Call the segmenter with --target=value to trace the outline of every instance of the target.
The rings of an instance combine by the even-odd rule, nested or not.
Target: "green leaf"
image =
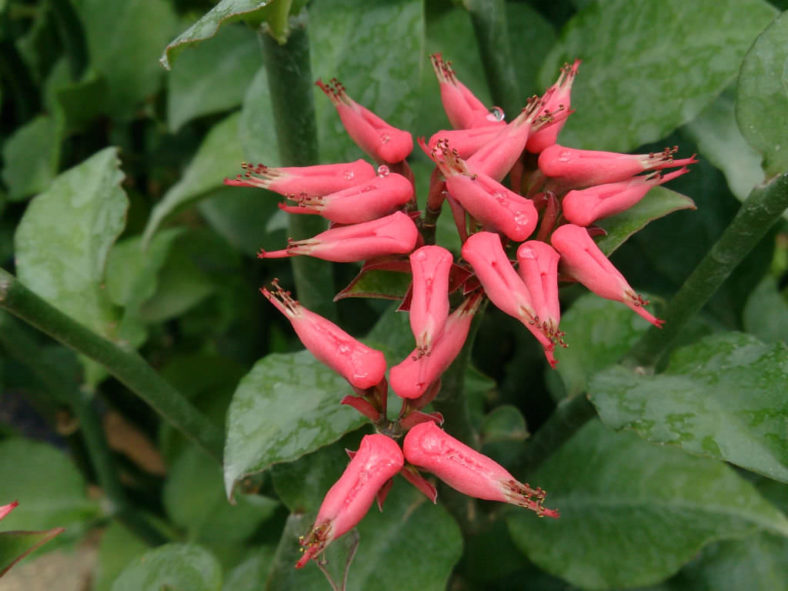
[[[128,200],[120,185],[124,177],[120,167],[116,148],[110,146],[82,163],[58,176],[46,191],[32,200],[17,229],[15,237],[17,272],[20,280],[54,306],[78,320],[99,334],[111,338],[116,334],[117,314],[103,286],[105,264],[109,250],[124,227]]]
[[[222,590],[225,591],[260,591],[261,585],[265,580],[274,557],[275,548],[270,546],[263,546],[256,550],[254,554],[232,569],[226,576]]]
[[[80,531],[84,531],[87,522],[98,517],[99,509],[97,502],[88,499],[85,480],[66,456],[49,445],[28,440],[11,438],[0,442],[0,479],[4,499],[19,501],[19,506],[2,520],[3,530],[41,530],[66,526],[70,538],[75,538]]]
[[[614,433],[592,420],[528,479],[532,483],[548,490],[547,506],[559,508],[562,516],[557,520],[539,519],[527,511],[512,512],[507,519],[510,532],[517,546],[538,566],[584,589],[605,589],[653,584],[675,572],[705,545],[715,540],[736,538],[762,530],[788,536],[788,520],[759,495],[755,488],[721,462],[691,456],[679,450],[651,445],[631,433]]]
[[[406,294],[411,283],[411,274],[407,272],[400,272],[374,268],[372,269],[362,269],[356,277],[334,297],[335,301],[351,297],[378,298],[393,300],[402,300]]]
[[[755,287],[747,301],[743,316],[743,322],[746,330],[765,342],[774,343],[788,340],[788,299],[778,291],[777,280],[772,276],[767,276]]]
[[[20,560],[50,540],[64,531],[63,528],[57,528],[46,531],[31,532],[29,531],[12,531],[0,532],[0,578],[15,564]]]
[[[248,87],[260,67],[261,59],[259,43],[253,30],[242,26],[230,26],[221,31],[213,40],[195,47],[193,51],[187,53],[168,76],[167,118],[170,131],[175,133],[187,122],[202,115],[225,111],[240,105]]]
[[[354,410],[339,403],[343,396],[352,393],[352,387],[342,378],[316,360],[308,351],[292,354],[273,354],[261,359],[241,381],[234,395],[228,412],[227,433],[224,460],[224,478],[227,495],[231,497],[237,481],[247,475],[263,471],[275,463],[292,461],[310,452],[335,441],[345,433],[363,424],[365,419]]]
[[[558,374],[563,382],[566,396],[571,397],[585,392],[590,378],[599,371],[617,362],[649,327],[648,323],[621,303],[603,299],[594,294],[585,294],[573,303],[567,312],[561,318],[560,328],[566,333],[564,338],[568,346],[555,351],[556,358],[559,362],[556,369]]]
[[[5,163],[2,172],[2,177],[9,189],[8,198],[13,201],[20,200],[45,189],[56,174],[60,152],[60,134],[57,125],[51,116],[40,115],[27,123],[19,127],[3,146],[3,158]]]
[[[538,87],[537,78],[540,67],[556,41],[556,33],[551,23],[542,16],[536,9],[525,3],[510,1],[506,3],[506,14],[512,59],[517,66],[518,82],[524,97],[540,92],[544,89]],[[509,114],[512,119],[517,114]],[[558,72],[554,72],[554,76],[558,77]]]
[[[788,418],[788,401],[785,397],[785,386],[788,382],[788,350],[784,344],[766,345],[750,335],[739,333],[723,333],[708,337],[696,344],[677,350],[663,374],[645,376],[619,366],[610,369],[594,377],[588,390],[603,422],[615,429],[630,429],[650,441],[678,446],[689,452],[721,459],[781,481],[788,482],[788,442],[785,437]]]
[[[509,405],[500,405],[484,416],[481,429],[480,438],[483,444],[502,442],[521,442],[525,440],[528,435],[525,420],[521,412],[515,406]]]
[[[701,154],[723,172],[732,193],[742,202],[753,188],[763,180],[760,155],[746,142],[739,129],[735,119],[733,94],[725,91],[695,119],[686,126],[687,132],[697,144]]]
[[[244,159],[238,139],[238,129],[239,115],[236,113],[229,116],[217,124],[209,131],[191,162],[184,172],[181,180],[170,188],[161,200],[153,208],[143,235],[143,244],[147,245],[160,225],[168,216],[192,203],[209,192],[222,186],[224,177],[234,177]]]
[[[659,140],[679,126],[692,120],[733,80],[742,58],[755,37],[774,16],[776,10],[763,0],[698,0],[688,3],[683,0],[666,0],[656,3],[649,0],[609,0],[592,3],[570,20],[544,64],[540,78],[545,87],[552,82],[561,64],[580,58],[583,62],[573,88],[572,107],[577,112],[569,118],[561,136],[561,142],[575,147],[627,152],[642,144]]]
[[[643,228],[649,223],[676,211],[696,208],[692,199],[684,195],[662,187],[655,187],[639,202],[634,206],[623,212],[609,218],[602,220],[597,224],[608,232],[598,243],[599,248],[608,256],[612,253],[631,236]]]
[[[415,121],[419,104],[419,79],[421,69],[425,67],[423,52],[424,40],[424,21],[423,6],[421,0],[320,0],[310,8],[310,33],[313,74],[318,78],[328,79],[336,77],[344,84],[350,97],[397,128],[409,130]],[[320,141],[321,159],[327,162],[351,161],[360,157],[360,150],[347,135],[331,101],[317,91],[321,96],[316,96],[316,111]]]
[[[171,37],[177,25],[177,18],[171,4],[164,0],[130,0],[122,2],[107,2],[103,0],[75,0],[74,5],[84,26],[92,68],[103,75],[108,82],[104,108],[110,115],[126,119],[133,117],[139,103],[156,93],[161,83],[162,71],[156,60],[159,50]]]
[[[126,567],[112,586],[112,591],[138,591],[142,590],[159,591],[221,591],[221,568],[215,557],[199,546],[190,544],[168,544],[150,551],[135,559]]]
[[[763,166],[768,178],[788,169],[788,145],[783,145],[788,135],[788,124],[784,116],[788,106],[788,15],[781,13],[757,39],[746,55],[740,71],[736,104],[736,114],[740,129],[747,140],[764,158]]]
[[[167,46],[159,61],[165,68],[170,69],[174,60],[183,49],[214,37],[221,26],[242,20],[247,20],[258,24],[265,13],[266,6],[270,4],[272,0],[221,0],[218,4],[172,41]]]
[[[276,166],[280,164],[273,113],[273,109],[265,67],[261,67],[252,80],[244,97],[239,124],[239,136],[242,147],[247,160],[256,163],[263,163],[269,166]]]
[[[142,554],[149,549],[147,545],[117,521],[114,521],[102,533],[92,584],[92,591],[109,591],[114,581],[132,559]]]

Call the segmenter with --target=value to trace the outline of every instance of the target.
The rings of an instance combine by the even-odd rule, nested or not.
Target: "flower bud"
[[[261,292],[275,307],[287,317],[304,346],[320,361],[341,375],[354,387],[365,390],[378,384],[384,379],[386,364],[383,353],[368,347],[360,342],[327,319],[307,309],[292,298],[289,292],[283,290],[275,280],[272,285],[272,291],[262,287]]]
[[[375,169],[366,161],[360,159],[354,162],[298,167],[268,167],[262,164],[252,165],[245,163],[241,165],[245,172],[233,179],[225,179],[224,184],[233,186],[254,187],[263,188],[286,196],[295,194],[310,197],[317,197],[343,190],[375,177]]]
[[[520,483],[501,465],[449,435],[433,422],[429,421],[418,424],[407,433],[402,447],[407,462],[417,467],[431,472],[452,488],[471,497],[513,504],[533,510],[540,516],[559,517],[558,511],[544,508],[542,504],[546,494],[540,489],[533,489],[527,484]]]
[[[19,505],[18,501],[14,501],[11,503],[6,505],[0,506],[0,521],[14,509]]]
[[[443,247],[427,245],[418,249],[410,255],[410,261],[412,273],[412,294],[409,313],[410,324],[418,349],[428,352],[434,339],[440,335],[448,317],[449,305],[449,275],[453,261],[452,254]]]
[[[404,467],[403,454],[395,441],[383,434],[364,435],[358,451],[353,454],[350,462],[340,478],[327,493],[321,505],[315,523],[306,537],[300,541],[304,551],[295,568],[302,568],[309,560],[318,556],[330,542],[352,529],[366,514],[371,506],[379,490]]]
[[[563,334],[558,329],[560,317],[560,307],[558,293],[558,266],[560,255],[549,245],[544,242],[534,240],[522,243],[517,251],[518,273],[528,290],[535,313],[535,323],[540,327],[542,332],[552,339],[560,340]]]
[[[558,79],[546,94],[548,96],[539,112],[540,116],[548,115],[559,110],[565,110],[569,112],[571,105],[571,89],[581,61],[576,59],[573,65],[564,64]],[[536,131],[529,136],[526,147],[529,152],[538,153],[556,143],[559,134],[565,122],[565,118]]]
[[[348,96],[342,84],[337,79],[332,79],[327,85],[318,79],[317,84],[329,98],[335,106],[345,128],[350,136],[363,151],[380,163],[397,163],[403,161],[411,152],[413,148],[413,142],[411,134],[405,131],[395,128],[367,109],[354,101]]]

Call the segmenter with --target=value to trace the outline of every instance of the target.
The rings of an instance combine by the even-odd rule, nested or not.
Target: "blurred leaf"
[[[484,416],[480,435],[481,439],[484,444],[513,441],[520,442],[524,441],[528,435],[525,420],[521,412],[515,406],[509,405],[500,405]]]
[[[776,279],[772,276],[766,276],[753,290],[745,307],[743,321],[746,330],[765,342],[771,343],[784,342],[788,339],[788,303],[785,296],[778,291]]]
[[[520,89],[524,96],[540,93],[546,88],[540,88],[537,79],[540,68],[549,52],[556,42],[556,33],[552,25],[537,10],[525,3],[510,1],[506,3],[506,14],[512,59],[516,65]],[[516,117],[515,113],[509,115],[509,119]],[[558,78],[558,70],[553,77]]]
[[[57,118],[62,119],[63,134],[69,134],[81,131],[85,128],[87,124],[101,113],[103,102],[108,94],[107,80],[102,76],[90,71],[83,79],[77,82],[70,82],[54,89],[53,93]]]
[[[317,78],[329,79],[336,77],[344,84],[350,97],[392,125],[409,131],[415,121],[419,103],[419,75],[426,62],[423,54],[424,40],[424,12],[421,0],[322,0],[311,5],[309,16],[311,24],[310,35],[312,49],[313,75]],[[331,101],[321,93],[315,100],[322,161],[331,162],[351,161],[359,158],[360,150],[347,135]]]
[[[540,519],[525,511],[512,512],[506,520],[516,545],[537,565],[584,589],[606,589],[655,583],[675,572],[705,545],[715,540],[736,538],[762,530],[788,536],[788,520],[758,494],[755,488],[721,462],[691,456],[680,450],[655,446],[630,433],[612,433],[593,420],[529,477],[530,483],[548,490],[547,506],[559,508],[562,516],[556,520]]]
[[[607,234],[598,242],[599,248],[608,256],[612,253],[631,236],[643,228],[649,223],[674,212],[686,209],[697,209],[692,199],[680,193],[661,187],[656,187],[647,193],[645,197],[634,206],[623,212],[600,221],[598,225],[606,230]]]
[[[49,115],[40,115],[24,125],[19,127],[3,146],[3,155],[4,165],[1,176],[9,189],[8,198],[12,200],[20,200],[45,189],[56,174],[60,153],[60,134],[56,122]]]
[[[74,6],[84,26],[92,68],[103,75],[108,82],[104,108],[112,116],[125,119],[133,117],[138,104],[158,91],[163,71],[156,60],[161,47],[170,39],[177,25],[177,18],[171,4],[165,0],[127,0],[123,2],[107,2],[103,0],[74,0]]]
[[[785,437],[788,420],[788,401],[785,397],[785,386],[788,382],[788,348],[783,344],[767,345],[744,333],[724,333],[711,336],[694,345],[677,350],[663,373],[647,377],[617,365],[591,379],[589,392],[603,422],[614,429],[631,429],[649,441],[677,446],[689,452],[720,459],[784,482],[788,482],[788,442]]]
[[[124,177],[120,167],[116,148],[110,146],[75,167],[59,175],[45,192],[35,197],[29,205],[17,229],[15,237],[17,271],[19,279],[48,302],[101,335],[113,338],[116,333],[117,314],[103,286],[105,262],[111,246],[124,227],[128,201],[120,184]]]
[[[679,0],[667,0],[657,3],[646,0],[609,0],[590,4],[570,20],[542,68],[540,79],[545,87],[554,80],[561,64],[579,58],[584,60],[573,88],[572,106],[577,112],[569,118],[560,141],[574,147],[627,152],[642,144],[658,140],[679,126],[692,120],[733,80],[742,58],[755,37],[774,16],[776,10],[763,0],[699,0],[689,3]]]
[[[221,187],[225,177],[234,176],[244,158],[238,139],[238,130],[239,114],[235,113],[222,120],[209,131],[180,180],[170,188],[161,200],[153,208],[143,236],[143,244],[147,245],[162,222],[172,213],[187,206],[214,189]]]
[[[111,523],[102,533],[98,552],[98,556],[92,582],[92,591],[109,591],[114,581],[132,559],[142,554],[149,549],[147,545],[117,521]]]
[[[248,87],[243,102],[239,124],[239,136],[242,147],[247,160],[254,163],[263,163],[269,166],[278,166],[280,163],[276,133],[274,125],[273,110],[265,67],[260,67]]]
[[[0,532],[0,578],[15,564],[30,553],[64,531],[61,527],[49,530],[33,532],[29,531],[8,531]]]
[[[135,559],[124,569],[112,587],[112,591],[160,591],[172,589],[174,591],[221,591],[221,569],[215,557],[199,546],[191,544],[168,544],[149,551]]]
[[[275,548],[267,546],[262,546],[254,552],[254,554],[232,569],[225,578],[222,591],[260,591],[261,585],[265,580],[274,557]]]
[[[0,442],[0,479],[4,499],[19,501],[19,506],[2,520],[3,530],[42,530],[57,527],[67,527],[69,538],[74,539],[85,529],[88,522],[99,517],[99,507],[96,501],[88,499],[85,480],[65,455],[47,444],[21,439],[7,439]]]
[[[556,358],[559,362],[556,369],[564,385],[566,397],[572,397],[585,392],[591,377],[603,369],[617,362],[649,327],[649,323],[634,313],[621,303],[603,299],[594,294],[585,294],[573,303],[569,309],[561,318],[560,327],[565,333],[566,348],[557,348],[555,352]]]
[[[743,137],[736,122],[733,97],[727,92],[721,95],[686,126],[687,132],[697,144],[702,156],[709,159],[725,176],[731,191],[739,200],[744,200],[755,186],[763,180],[763,172],[761,168],[761,158]]]
[[[748,52],[742,64],[737,88],[736,115],[742,133],[747,140],[764,158],[763,165],[768,178],[788,169],[788,145],[782,146],[788,136],[788,122],[784,116],[788,107],[788,15],[781,13],[758,38]]]
[[[202,115],[225,111],[240,105],[251,82],[260,67],[261,59],[259,43],[254,32],[247,27],[231,26],[223,29],[212,41],[199,45],[185,55],[168,76],[167,116],[170,132],[176,132],[187,122]]]
[[[159,60],[165,68],[170,69],[175,59],[184,48],[198,44],[203,41],[214,37],[221,26],[241,20],[248,20],[252,23],[259,24],[272,0],[221,0],[213,8],[167,45],[165,50]]]

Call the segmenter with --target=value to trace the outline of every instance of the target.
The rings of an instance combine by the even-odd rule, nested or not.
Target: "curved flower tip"
[[[403,446],[404,457],[408,463],[433,473],[448,485],[462,493],[475,498],[509,503],[533,510],[540,516],[559,517],[558,512],[543,506],[546,493],[540,488],[531,488],[528,484],[519,482],[501,465],[449,435],[431,421],[418,424],[407,433]]]
[[[327,95],[334,105],[347,132],[360,148],[376,161],[393,164],[403,161],[412,152],[413,142],[411,134],[392,126],[376,115],[350,98],[344,87],[337,79],[333,78],[327,84],[319,80],[315,83]]]
[[[14,509],[19,505],[18,501],[14,501],[11,503],[6,505],[0,506],[0,521]]]
[[[545,95],[546,99],[538,115],[549,117],[557,111],[571,112],[571,89],[581,62],[578,58],[572,65],[564,64],[557,80]],[[566,120],[565,117],[551,125],[546,126],[534,132],[528,139],[526,149],[532,153],[539,153],[551,145],[555,144],[558,136]]]
[[[301,569],[309,560],[318,557],[329,543],[354,527],[367,513],[378,493],[390,479],[404,467],[403,455],[398,445],[393,439],[381,434],[374,434],[363,437],[359,450],[355,453],[339,480],[329,490],[322,503],[315,522],[308,534],[299,540],[303,550],[303,554],[295,566]]]

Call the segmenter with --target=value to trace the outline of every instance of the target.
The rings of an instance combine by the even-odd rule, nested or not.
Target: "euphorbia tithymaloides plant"
[[[419,143],[435,164],[424,214],[417,210],[413,177],[406,160],[414,148],[411,134],[393,127],[350,98],[340,82],[317,83],[333,103],[350,137],[379,165],[377,171],[364,161],[297,168],[274,168],[246,165],[244,174],[225,181],[229,185],[263,187],[283,195],[291,203],[280,206],[289,213],[321,215],[331,222],[330,229],[312,238],[289,243],[284,250],[258,253],[261,259],[305,255],[337,262],[363,262],[411,270],[412,284],[401,308],[408,310],[416,347],[402,362],[390,368],[388,382],[383,354],[362,344],[333,323],[301,306],[276,282],[261,292],[288,318],[307,349],[347,380],[355,393],[337,401],[351,406],[371,420],[378,433],[365,436],[340,479],[327,493],[311,530],[301,540],[304,552],[296,566],[301,567],[319,555],[330,542],[351,529],[361,520],[376,498],[381,507],[393,477],[399,472],[435,502],[436,490],[419,472],[428,471],[459,492],[477,498],[509,503],[535,511],[538,516],[559,517],[558,511],[543,507],[544,491],[519,482],[505,468],[443,431],[441,414],[421,411],[440,391],[441,377],[462,349],[477,311],[485,298],[524,325],[542,346],[548,363],[555,368],[554,347],[565,345],[560,328],[559,281],[577,281],[603,298],[620,301],[657,327],[663,323],[644,308],[649,303],[636,293],[592,239],[603,232],[594,222],[632,207],[653,187],[686,173],[694,158],[674,159],[675,147],[656,154],[631,155],[571,149],[555,142],[570,111],[570,90],[580,62],[564,66],[556,83],[541,97],[532,97],[522,111],[507,124],[499,109],[488,109],[458,80],[450,64],[435,54],[431,60],[439,81],[442,102],[453,129],[440,131]],[[444,201],[448,202],[463,246],[460,259],[434,242],[435,221]],[[404,401],[397,421],[389,421],[386,414],[389,387]],[[458,303],[452,311],[449,295]]]

